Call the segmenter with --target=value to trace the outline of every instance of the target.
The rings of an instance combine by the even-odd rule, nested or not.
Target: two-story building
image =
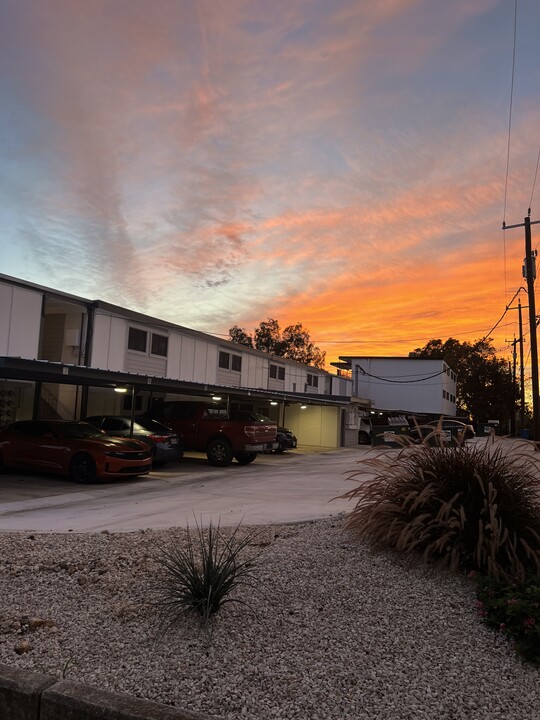
[[[132,408],[141,413],[159,398],[220,398],[234,408],[259,412],[292,429],[302,445],[333,448],[355,443],[355,435],[347,432],[347,418],[353,383],[351,379],[224,340],[211,335],[98,300],[90,300],[0,274],[0,427],[17,419],[45,417],[78,419],[97,414],[129,414]]]
[[[332,363],[340,373],[352,381],[352,396],[358,398],[369,397],[375,410],[410,416],[415,415],[439,417],[440,416],[454,417],[456,413],[456,376],[454,372],[443,359],[403,357],[346,356],[340,358],[339,362]]]

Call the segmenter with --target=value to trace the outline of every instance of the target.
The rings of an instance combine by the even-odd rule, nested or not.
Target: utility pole
[[[522,308],[520,298],[518,301],[519,329],[520,355],[520,430],[524,430],[525,420],[525,392],[524,369],[523,327],[522,320]]]
[[[512,412],[510,418],[510,432],[512,436],[516,436],[516,377],[517,355],[516,347],[519,341],[515,336],[512,342],[507,340],[504,342],[509,342],[513,347],[513,361],[512,365],[509,364],[512,377]]]
[[[529,299],[529,320],[530,330],[532,385],[533,415],[533,439],[540,442],[540,406],[537,341],[535,299],[534,291],[535,269],[535,263],[536,251],[533,256],[531,236],[531,225],[540,223],[540,221],[530,221],[530,207],[529,213],[524,219],[524,223],[508,226],[503,222],[503,230],[518,227],[524,227],[525,231],[525,260],[524,271],[527,282],[527,287]]]

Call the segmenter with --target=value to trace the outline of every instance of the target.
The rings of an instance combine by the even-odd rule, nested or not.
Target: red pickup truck
[[[223,467],[229,465],[234,458],[239,464],[244,465],[252,462],[259,452],[266,452],[278,448],[279,444],[276,439],[277,425],[267,418],[259,419],[232,419],[225,406],[212,404],[202,401],[162,401],[144,414],[167,425],[182,436],[185,449],[206,452],[208,461],[211,465]]]

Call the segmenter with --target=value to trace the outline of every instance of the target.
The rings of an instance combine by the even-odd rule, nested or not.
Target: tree
[[[235,325],[229,329],[229,339],[233,342],[253,348],[253,338],[247,333],[245,329]]]
[[[285,346],[284,356],[297,361],[311,366],[320,368],[324,367],[325,361],[325,352],[316,347],[311,340],[309,332],[299,323],[285,328],[282,335],[282,341]]]
[[[318,368],[324,368],[326,353],[316,346],[311,339],[308,330],[300,323],[288,326],[281,332],[278,321],[269,317],[267,321],[263,321],[255,328],[253,338],[244,329],[234,325],[229,331],[229,339],[233,342],[257,349],[267,353],[279,356]]]
[[[256,349],[272,354],[282,356],[285,350],[282,340],[279,325],[277,320],[268,318],[268,320],[261,322],[254,332],[254,344]]]
[[[471,415],[476,421],[485,422],[490,419],[498,419],[507,427],[517,411],[516,401],[519,395],[518,390],[509,367],[503,359],[496,357],[496,352],[490,339],[483,338],[472,343],[466,342],[461,343],[452,337],[444,342],[440,339],[432,339],[424,347],[415,349],[411,356],[415,357],[444,359],[457,376],[456,405],[459,415]]]

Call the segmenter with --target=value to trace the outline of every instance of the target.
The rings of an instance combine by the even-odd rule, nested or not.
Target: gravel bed
[[[372,552],[345,532],[343,517],[295,525],[264,528],[257,589],[244,588],[239,596],[250,605],[226,604],[217,615],[210,636],[191,618],[158,640],[159,620],[149,601],[159,567],[155,560],[156,548],[186,537],[183,529],[131,533],[69,534],[0,533],[0,662],[55,675],[205,713],[220,718],[330,720],[473,719],[538,720],[540,670],[517,659],[508,643],[484,627],[476,617],[473,582],[423,566],[409,566],[394,556]],[[18,654],[14,648],[27,641],[33,649]]]

